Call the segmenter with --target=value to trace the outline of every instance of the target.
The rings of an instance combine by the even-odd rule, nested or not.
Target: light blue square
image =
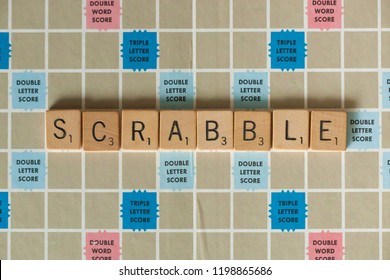
[[[25,72],[21,73],[12,73],[12,105],[14,109],[24,109],[28,110],[37,109],[46,109],[46,77],[45,73]]]
[[[380,135],[379,128],[380,128],[379,121],[379,112],[348,112],[348,126],[347,133],[348,131],[347,145],[347,149],[375,149],[379,148],[379,139]]]
[[[390,72],[384,72],[382,76],[382,104],[383,108],[390,108]]]
[[[189,152],[160,152],[160,188],[165,189],[192,189],[194,184],[194,172],[193,157],[193,153]]]
[[[260,109],[268,107],[268,97],[269,93],[268,88],[268,74],[259,72],[236,72],[234,74],[233,97],[234,95],[234,107],[238,109]]]
[[[46,161],[45,152],[13,152],[12,155],[12,164],[11,168],[12,180],[12,188],[19,189],[45,189]]]
[[[269,172],[268,157],[268,152],[234,152],[234,165],[233,169],[234,181],[234,188],[237,189],[268,189]]]
[[[160,74],[160,86],[159,90],[160,98],[160,109],[193,109],[194,99],[193,73],[185,72],[164,72]]]
[[[390,152],[384,152],[383,155],[383,165],[382,169],[383,187],[386,188],[390,188]]]

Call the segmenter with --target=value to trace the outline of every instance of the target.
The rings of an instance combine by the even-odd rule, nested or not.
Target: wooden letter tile
[[[347,135],[347,112],[316,111],[311,111],[311,142],[310,147],[314,150],[321,150],[342,151],[346,149]]]
[[[304,150],[309,148],[309,111],[305,110],[273,110],[273,148],[278,149]]]
[[[83,129],[84,149],[87,151],[112,151],[120,149],[120,137],[119,114],[117,111],[88,111],[83,113]]]
[[[122,110],[122,148],[128,150],[158,150],[159,116],[158,111],[152,110]]]
[[[48,149],[80,149],[81,145],[81,110],[50,110],[46,112],[46,145]]]
[[[233,111],[197,111],[197,136],[198,148],[204,150],[233,149]]]
[[[260,151],[266,151],[270,150],[271,146],[271,113],[263,111],[236,111],[234,114],[234,146],[235,150]]]
[[[168,110],[165,111],[160,111],[160,148],[163,149],[181,150],[194,149],[196,148],[196,111],[192,111]]]

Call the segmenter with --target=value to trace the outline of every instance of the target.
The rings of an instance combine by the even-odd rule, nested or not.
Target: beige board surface
[[[321,232],[342,233],[345,260],[390,259],[390,204],[387,157],[390,146],[390,115],[387,101],[386,74],[390,66],[390,19],[388,15],[390,1],[343,0],[342,28],[326,30],[308,27],[307,1],[297,0],[159,0],[121,0],[120,28],[104,30],[86,28],[85,0],[18,0],[12,1],[0,0],[0,33],[9,33],[12,49],[9,69],[0,69],[0,190],[8,194],[10,206],[9,228],[0,231],[0,259],[54,259],[85,260],[86,233],[108,232],[120,234],[121,260],[204,259],[240,259],[244,260],[279,259],[295,260],[308,259],[308,236]],[[191,108],[179,105],[170,109],[203,110],[250,110],[254,108],[238,108],[236,102],[235,76],[240,73],[250,73],[266,82],[262,88],[263,107],[250,103],[257,109],[272,110],[316,110],[377,113],[379,122],[379,145],[373,149],[353,149],[347,137],[346,151],[330,152],[307,150],[196,150],[196,130],[193,147],[188,150],[179,150],[177,146],[163,150],[115,150],[110,152],[75,150],[46,150],[45,110],[162,110],[161,81],[165,73],[189,73],[193,80]],[[160,211],[156,230],[134,231],[123,228],[121,207],[123,194],[134,190],[156,192]],[[304,193],[308,211],[304,229],[287,232],[272,228],[269,208],[272,194],[284,190]],[[304,68],[286,71],[273,68],[269,55],[271,32],[293,30],[303,32],[307,49]],[[124,33],[135,31],[156,32],[159,51],[156,69],[141,70],[123,69],[122,46]],[[36,109],[16,109],[14,75],[43,73],[46,81],[44,107]],[[45,160],[42,189],[15,188],[20,175],[14,165],[14,157],[20,153],[42,155]],[[193,185],[182,190],[177,184],[164,188],[161,158],[168,155],[172,161],[189,160],[193,167],[174,167],[188,171],[187,179],[193,178]],[[235,163],[239,157],[250,162],[262,162],[265,166],[250,168],[259,172],[264,186],[251,185],[239,188],[236,182],[239,171]],[[118,120],[116,136],[120,144],[120,124]]]

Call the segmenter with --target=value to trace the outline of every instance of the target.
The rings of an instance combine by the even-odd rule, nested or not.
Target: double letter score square
[[[121,114],[117,111],[91,111],[69,110],[48,110],[46,114],[46,143],[48,149],[81,149],[82,143],[85,151],[114,151],[122,148],[126,150],[154,150],[158,149],[181,150],[229,150],[234,149],[240,151],[267,151],[271,149],[288,150],[305,150],[310,148],[314,150],[341,151],[346,149],[347,141],[347,112],[333,111],[285,110],[263,111],[248,111],[206,110],[202,111],[186,110],[123,110]]]

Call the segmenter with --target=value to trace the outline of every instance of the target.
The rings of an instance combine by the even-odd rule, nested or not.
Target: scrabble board
[[[323,260],[390,259],[390,0],[113,0],[101,1],[79,0],[0,0],[0,259],[140,260],[189,259],[203,260],[218,259]],[[46,143],[46,113],[48,109],[101,110],[179,110],[272,111],[280,109],[327,110],[347,112],[347,147],[345,151],[296,150],[244,151],[233,149],[177,151],[174,144],[166,149],[105,151],[99,152],[80,149],[48,149]]]

